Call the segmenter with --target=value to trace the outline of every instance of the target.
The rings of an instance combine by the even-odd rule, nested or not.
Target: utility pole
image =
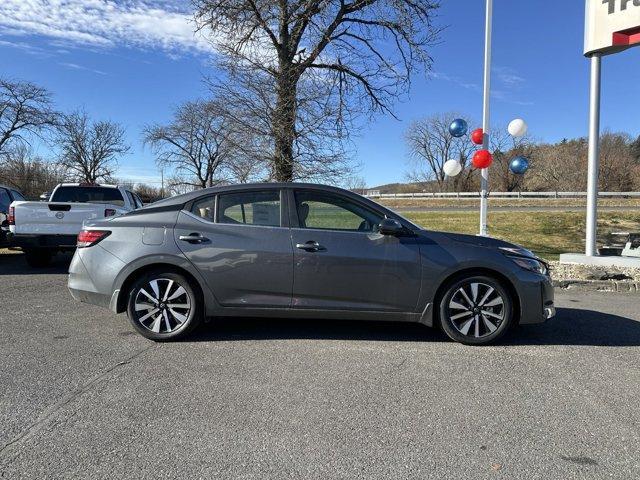
[[[486,5],[485,45],[484,66],[484,87],[483,110],[483,150],[489,150],[490,117],[490,98],[491,76],[492,36],[492,22],[493,0],[487,0]],[[481,170],[481,188],[480,211],[480,236],[488,236],[487,219],[489,188],[489,169],[485,168]]]

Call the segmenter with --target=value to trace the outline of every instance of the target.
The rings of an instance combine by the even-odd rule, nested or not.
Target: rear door
[[[204,197],[193,202],[188,211],[180,212],[174,231],[176,242],[187,257],[202,273],[219,303],[224,306],[235,307],[268,307],[289,308],[291,303],[293,250],[290,241],[290,232],[279,188],[225,193]]]
[[[413,312],[416,307],[421,286],[421,274],[419,248],[413,237],[399,237],[380,235],[377,227],[385,215],[345,196],[321,191],[300,189],[293,192],[292,202],[297,217],[296,226],[292,227],[292,245],[294,249],[294,269],[293,308],[330,309]]]

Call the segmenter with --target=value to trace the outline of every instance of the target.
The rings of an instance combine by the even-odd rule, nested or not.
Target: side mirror
[[[383,235],[388,235],[392,236],[399,235],[404,231],[404,227],[395,219],[386,218],[382,220],[379,226],[379,233]]]

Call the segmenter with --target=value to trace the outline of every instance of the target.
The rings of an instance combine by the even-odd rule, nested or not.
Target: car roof
[[[106,184],[95,184],[75,183],[62,183],[56,186],[59,187],[96,187],[115,188],[119,188],[119,186],[118,185]]]
[[[261,183],[252,183],[224,185],[206,188],[197,190],[158,201],[151,204],[155,207],[183,204],[200,197],[204,196],[230,192],[239,192],[260,189],[265,189],[300,188],[351,195],[358,195],[350,191],[337,187],[320,184],[294,182],[290,183],[278,183],[265,182]]]

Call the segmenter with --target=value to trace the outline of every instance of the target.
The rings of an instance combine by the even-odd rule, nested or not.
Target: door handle
[[[296,248],[310,252],[316,252],[321,250],[325,250],[326,249],[315,241],[309,241],[305,243],[300,243],[296,244]]]
[[[199,233],[192,233],[188,235],[181,235],[179,236],[179,240],[187,242],[193,244],[201,243],[207,240],[206,238]]]

